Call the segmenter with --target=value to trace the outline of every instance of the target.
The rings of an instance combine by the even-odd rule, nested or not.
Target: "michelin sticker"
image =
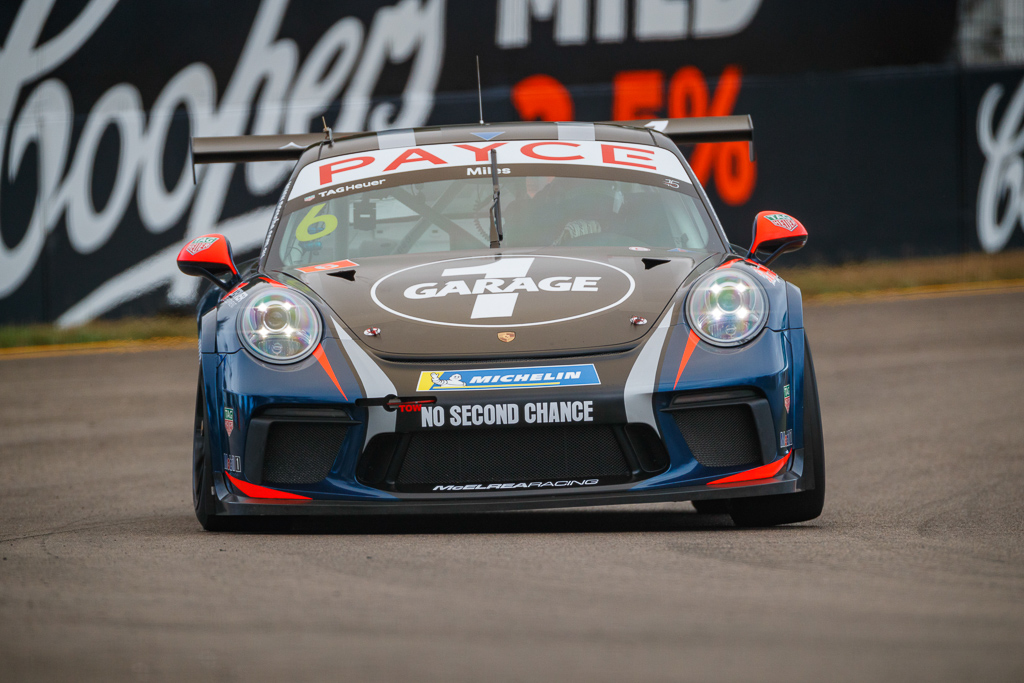
[[[507,368],[445,371],[421,371],[416,390],[422,392],[528,388],[541,388],[567,386],[584,386],[601,384],[597,371],[593,364],[519,368]]]

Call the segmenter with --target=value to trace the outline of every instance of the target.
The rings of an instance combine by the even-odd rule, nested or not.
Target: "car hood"
[[[302,281],[328,304],[349,335],[358,338],[380,356],[393,359],[563,355],[632,346],[651,330],[686,277],[709,254],[694,252],[608,247],[591,249],[487,250],[377,257],[281,271]]]

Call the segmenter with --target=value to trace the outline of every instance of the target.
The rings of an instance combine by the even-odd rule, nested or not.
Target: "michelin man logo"
[[[446,379],[442,379],[440,373],[431,373],[431,380],[434,386],[439,387],[465,387],[466,383],[462,379],[461,374],[456,373]]]

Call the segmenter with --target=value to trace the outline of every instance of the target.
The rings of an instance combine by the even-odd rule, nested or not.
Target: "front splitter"
[[[580,491],[572,493],[562,493],[523,495],[465,494],[457,498],[427,498],[362,501],[330,501],[316,500],[300,501],[250,498],[230,493],[220,480],[217,486],[218,499],[216,504],[217,514],[233,516],[268,516],[378,515],[399,514],[452,514],[594,506],[638,504],[733,498],[794,493],[799,491],[800,478],[792,472],[786,472],[773,479],[741,485],[723,486],[709,486],[705,485],[641,491],[629,490]]]

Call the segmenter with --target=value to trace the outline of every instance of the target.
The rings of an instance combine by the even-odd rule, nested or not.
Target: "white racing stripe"
[[[332,318],[342,347],[354,371],[363,387],[364,395],[368,398],[380,398],[389,395],[396,395],[396,388],[383,371],[337,321]],[[394,432],[396,423],[396,412],[387,411],[382,407],[376,406],[368,408],[368,426],[364,444],[377,434]]]
[[[674,304],[668,310],[659,325],[641,351],[626,380],[624,391],[624,399],[627,423],[645,423],[651,425],[660,435],[660,430],[655,417],[652,400],[652,394],[656,384],[658,367],[674,310]]]

